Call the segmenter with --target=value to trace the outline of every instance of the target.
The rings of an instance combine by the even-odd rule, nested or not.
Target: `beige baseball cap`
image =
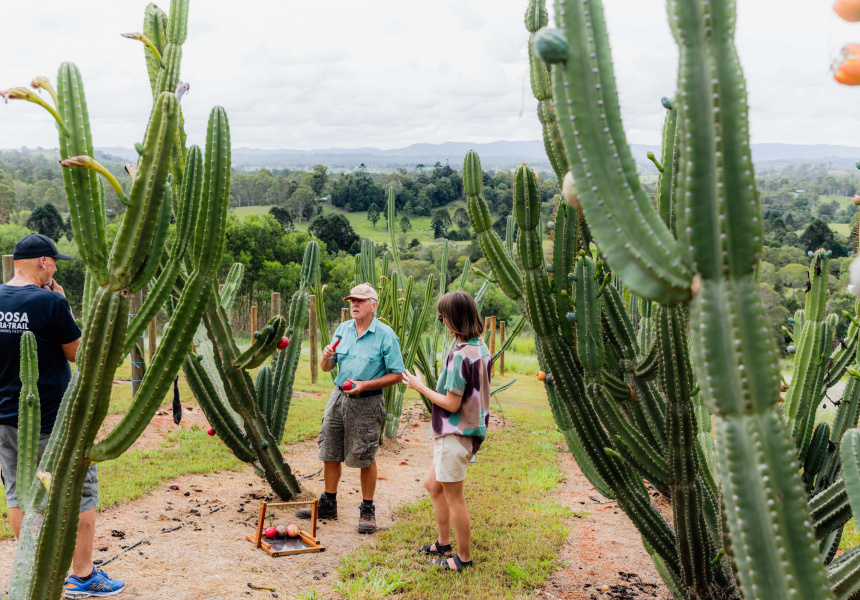
[[[369,299],[378,303],[378,296],[376,291],[369,283],[364,283],[352,288],[349,295],[343,299],[348,302],[351,298],[360,299]]]

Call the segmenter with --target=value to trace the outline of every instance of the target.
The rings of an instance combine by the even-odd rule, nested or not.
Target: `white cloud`
[[[189,36],[184,48],[183,77],[192,87],[183,104],[190,140],[201,144],[210,107],[218,103],[228,108],[234,145],[259,148],[398,147],[420,142],[538,139],[540,131],[527,78],[526,32],[523,25],[525,0],[445,0],[434,3],[370,0],[362,2],[272,3],[260,0],[191,2]],[[753,142],[824,143],[858,145],[860,90],[837,86],[830,77],[827,67],[843,43],[860,39],[860,25],[843,24],[830,11],[829,4],[804,0],[743,0],[739,2],[738,47],[749,84]],[[142,136],[151,102],[140,44],[120,38],[118,33],[139,30],[146,0],[90,0],[85,6],[56,0],[43,0],[37,3],[5,3],[0,24],[0,88],[26,84],[35,74],[54,76],[61,61],[76,61],[84,76],[94,137],[98,146],[130,146]],[[657,143],[662,119],[659,98],[674,92],[677,51],[668,28],[664,3],[653,0],[606,0],[607,16],[624,119],[630,142]],[[0,147],[56,146],[56,132],[49,118],[33,106],[15,102],[0,107]]]

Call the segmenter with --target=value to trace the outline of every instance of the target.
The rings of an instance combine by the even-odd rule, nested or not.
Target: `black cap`
[[[13,260],[46,257],[52,257],[59,260],[71,260],[71,256],[59,252],[52,240],[48,237],[42,234],[33,233],[26,236],[19,240],[15,246],[13,253]]]

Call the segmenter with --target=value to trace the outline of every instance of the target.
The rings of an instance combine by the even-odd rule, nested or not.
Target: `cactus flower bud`
[[[52,97],[55,107],[58,106],[58,97],[55,89],[48,78],[44,76],[37,76],[31,80],[31,88],[38,90],[45,89]]]
[[[795,354],[796,352],[796,347],[793,345],[788,345],[786,349],[789,355],[790,354]]]
[[[69,168],[74,167],[88,168],[99,173],[111,184],[119,199],[125,206],[129,206],[129,201],[122,188],[115,176],[96,160],[86,155],[70,157],[64,160],[60,161],[61,166]]]
[[[40,96],[28,88],[24,87],[16,87],[0,91],[0,95],[7,105],[9,100],[25,100],[39,105],[46,109],[55,119],[60,129],[64,136],[69,137],[70,133],[63,120],[55,108],[46,103]]]
[[[840,84],[852,86],[860,85],[860,44],[846,44],[842,49],[839,58],[835,61],[831,68],[835,80]]]
[[[52,480],[52,474],[43,470],[37,470],[37,477],[44,486],[46,491],[50,491],[51,484]]]
[[[578,211],[582,211],[582,208],[576,191],[574,179],[571,171],[569,171],[564,175],[562,192],[566,202],[567,202],[568,206]]]
[[[535,33],[532,42],[532,48],[534,53],[539,59],[548,64],[552,64],[566,62],[569,56],[570,49],[564,34],[561,30],[553,28],[544,28]]]

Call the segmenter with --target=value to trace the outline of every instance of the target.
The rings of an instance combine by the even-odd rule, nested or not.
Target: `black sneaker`
[[[368,506],[364,504],[360,504],[360,516],[358,528],[358,532],[362,534],[371,534],[376,532],[377,530],[375,515],[375,506],[372,505]]]
[[[331,500],[326,496],[324,495],[319,499],[317,516],[318,520],[338,520],[337,507],[337,500]],[[302,508],[296,511],[295,516],[301,519],[311,519],[312,513],[312,508]]]

